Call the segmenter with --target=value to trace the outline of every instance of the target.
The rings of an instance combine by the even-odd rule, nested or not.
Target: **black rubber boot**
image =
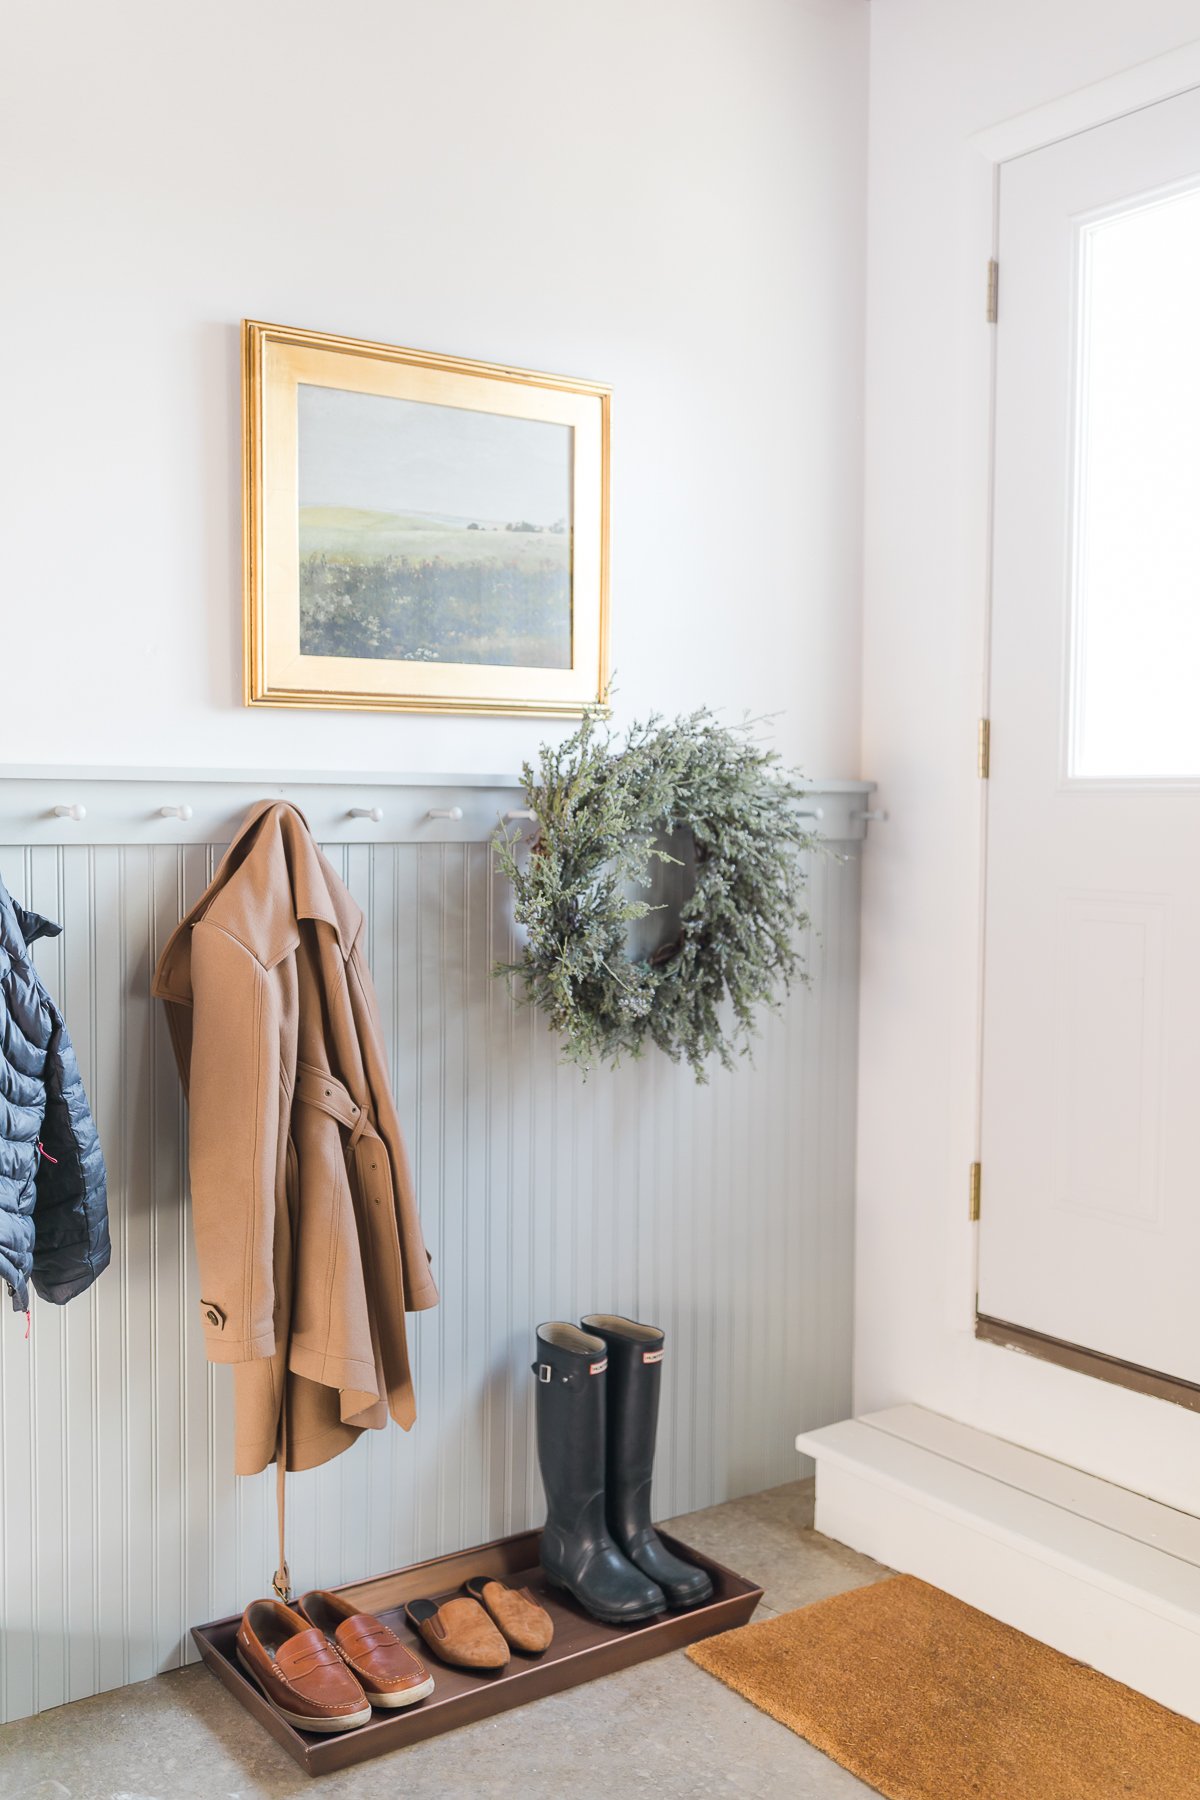
[[[536,1410],[538,1453],[547,1502],[547,1519],[541,1537],[540,1562],[550,1582],[567,1590],[590,1614],[608,1625],[634,1623],[659,1615],[667,1608],[664,1593],[620,1552],[609,1533],[605,1518],[606,1354],[604,1343],[567,1323],[541,1324],[537,1334],[538,1361],[532,1366],[537,1377]]]
[[[665,1338],[661,1329],[616,1316],[591,1315],[582,1320],[583,1327],[606,1345],[608,1358],[607,1481],[607,1523],[617,1545],[638,1568],[661,1588],[672,1608],[690,1608],[709,1600],[714,1589],[707,1572],[675,1556],[665,1547],[651,1523],[651,1491]]]

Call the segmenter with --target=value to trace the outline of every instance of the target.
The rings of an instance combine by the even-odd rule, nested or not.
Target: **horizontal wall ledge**
[[[229,843],[249,807],[261,799],[285,799],[303,811],[316,838],[325,843],[464,843],[485,841],[500,831],[529,831],[521,780],[516,774],[419,774],[164,770],[160,775],[141,770],[0,766],[0,841],[33,845]],[[848,780],[808,781],[799,810],[810,813],[813,830],[832,843],[848,843],[865,838],[874,783]]]

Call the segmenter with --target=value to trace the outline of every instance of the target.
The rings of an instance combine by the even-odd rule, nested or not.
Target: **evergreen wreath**
[[[539,768],[522,767],[526,802],[537,824],[529,853],[518,854],[518,834],[497,839],[498,858],[514,889],[516,921],[528,934],[521,959],[495,972],[523,978],[525,999],[541,1008],[565,1039],[566,1055],[587,1071],[595,1062],[640,1056],[648,1040],[706,1081],[705,1061],[715,1052],[727,1069],[748,1049],[760,1005],[778,1006],[778,993],[804,974],[794,939],[808,924],[801,856],[815,846],[794,805],[803,790],[779,767],[779,756],[753,742],[750,723],[730,729],[705,708],[669,723],[656,716],[632,727],[618,748],[595,710],[561,746],[541,746]],[[650,886],[653,861],[681,863],[663,844],[681,830],[694,842],[694,889],[681,906],[678,936],[644,959],[632,960],[626,942],[630,924],[656,909],[635,893]]]

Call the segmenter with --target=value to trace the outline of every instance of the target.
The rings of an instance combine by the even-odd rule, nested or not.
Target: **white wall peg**
[[[428,810],[427,816],[428,820],[447,820],[455,822],[461,821],[463,817],[463,810],[461,806],[453,806],[448,808],[432,808]]]
[[[160,816],[164,818],[176,818],[184,822],[190,821],[193,816],[193,809],[190,804],[183,803],[174,805],[163,805],[159,810]]]
[[[61,818],[68,818],[76,822],[82,822],[87,816],[86,809],[81,803],[55,805],[53,809],[54,815]]]
[[[823,820],[825,815],[824,808],[819,806],[811,808],[797,808],[797,814],[801,817],[812,818],[818,821]]]
[[[348,817],[366,819],[377,824],[381,822],[383,818],[382,808],[378,806],[370,807],[351,807],[348,812]]]
[[[532,808],[524,808],[522,809],[512,809],[505,812],[504,817],[505,822],[513,822],[523,820],[532,821],[536,820],[536,814]]]

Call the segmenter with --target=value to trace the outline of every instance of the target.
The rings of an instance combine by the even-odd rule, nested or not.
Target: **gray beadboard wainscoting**
[[[185,1108],[150,972],[170,931],[206,886],[243,801],[271,791],[297,798],[362,908],[441,1306],[411,1320],[419,1416],[413,1432],[372,1433],[331,1466],[289,1479],[289,1561],[296,1586],[332,1585],[524,1528],[542,1517],[533,1433],[532,1330],[540,1320],[609,1310],[662,1324],[668,1336],[654,1508],[664,1517],[795,1478],[795,1433],[847,1415],[850,1405],[852,1211],[862,784],[820,784],[830,850],[811,859],[811,985],[765,1021],[754,1059],[701,1085],[660,1055],[585,1080],[563,1063],[543,1021],[489,973],[514,950],[508,891],[477,815],[523,804],[501,777],[468,784],[466,816],[423,832],[436,790],[325,780],[319,791],[265,783],[92,781],[57,787],[8,779],[0,791],[0,870],[16,898],[63,923],[62,937],[37,944],[37,963],[67,1016],[97,1117],[109,1168],[114,1263],[89,1294],[63,1309],[35,1302],[29,1339],[19,1316],[0,1320],[0,1716],[13,1719],[174,1667],[192,1656],[188,1629],[268,1592],[274,1554],[274,1476],[234,1479],[230,1371],[205,1362],[187,1201]],[[58,814],[45,802],[77,803],[84,793],[84,819]]]

